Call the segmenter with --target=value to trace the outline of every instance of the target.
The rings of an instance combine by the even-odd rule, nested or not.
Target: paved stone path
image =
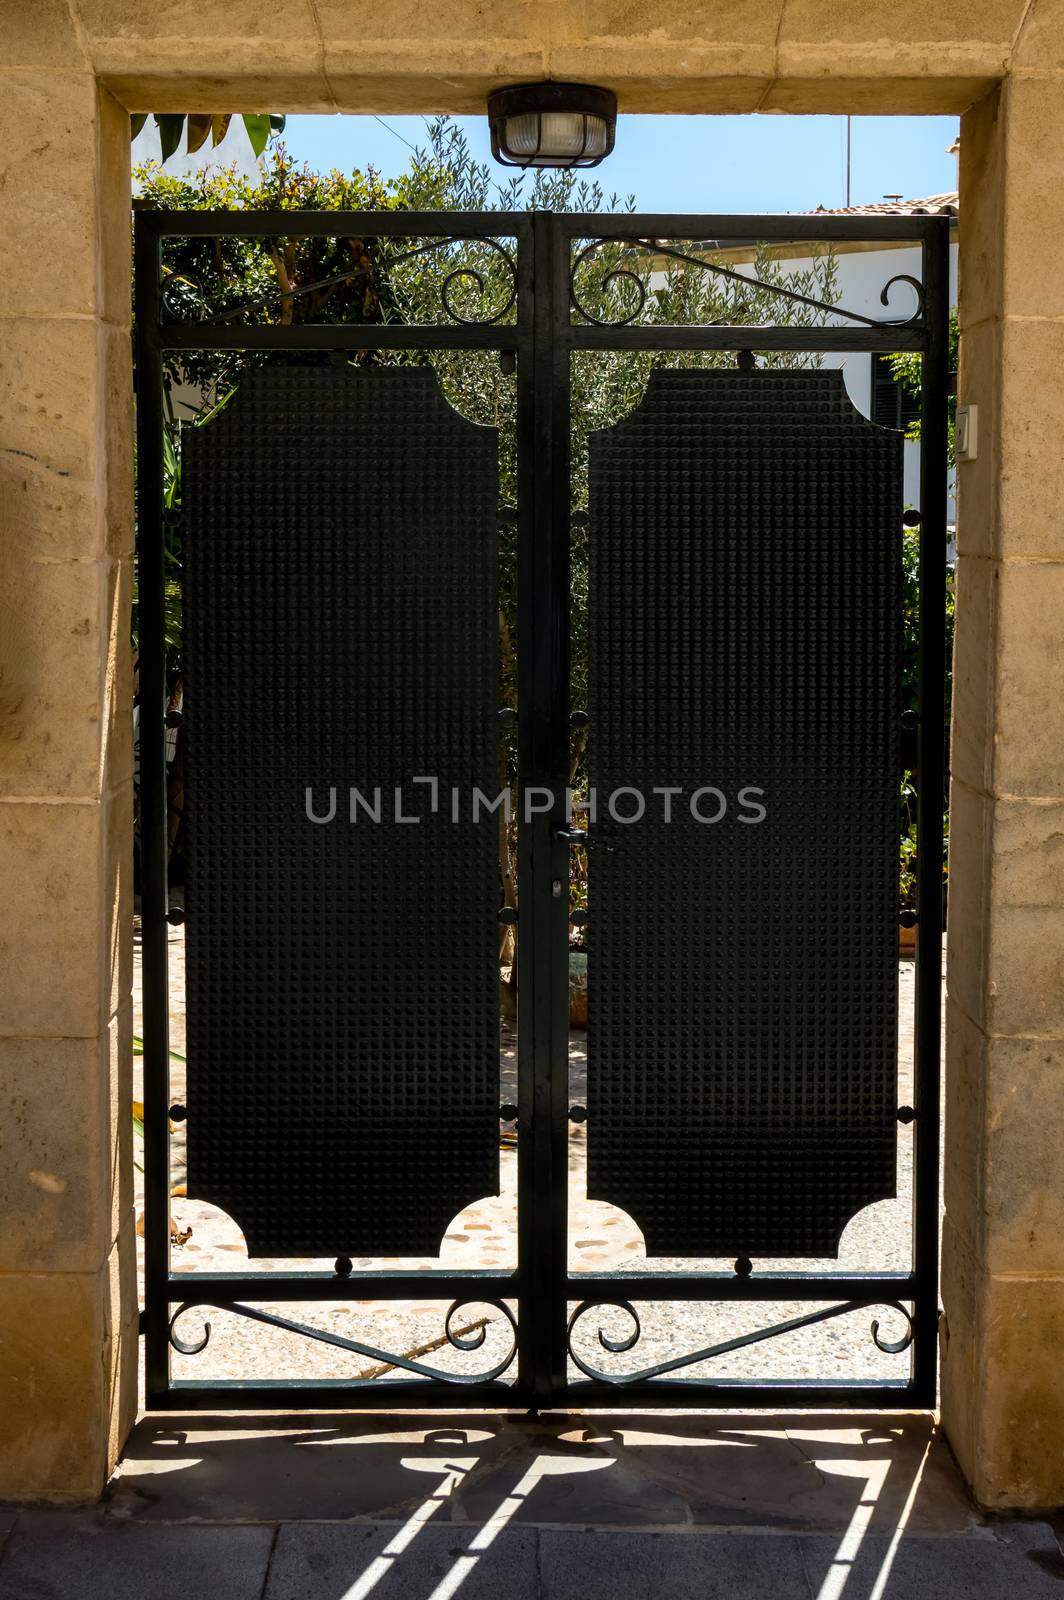
[[[906,1375],[908,1356],[880,1352],[868,1334],[872,1315],[878,1314],[886,1339],[904,1332],[904,1321],[890,1309],[851,1315],[684,1369],[684,1376],[866,1379]],[[510,1338],[500,1314],[470,1305],[469,1324],[487,1317],[487,1342],[473,1355],[456,1352],[443,1339],[444,1302],[392,1301],[325,1307],[311,1302],[275,1306],[265,1301],[264,1308],[390,1352],[414,1353],[442,1370],[482,1370],[502,1357]],[[585,1317],[578,1326],[574,1341],[586,1360],[615,1372],[633,1371],[794,1316],[795,1308],[759,1301],[739,1307],[647,1302],[640,1307],[644,1333],[629,1356],[606,1357],[598,1340],[599,1327],[614,1338],[631,1330],[622,1310]],[[173,1357],[174,1376],[210,1378],[267,1376],[296,1379],[385,1374],[381,1363],[211,1309],[212,1339],[201,1355]],[[609,1205],[586,1200],[585,1126],[571,1124],[569,1152],[570,1270],[731,1268],[732,1263],[646,1258],[641,1234],[629,1216]],[[437,1262],[385,1260],[379,1266],[511,1268],[515,1263],[516,1153],[511,1146],[500,1151],[500,1194],[470,1206],[451,1222]],[[912,1129],[899,1127],[898,1197],[867,1208],[846,1228],[838,1261],[800,1262],[802,1269],[906,1269],[909,1263],[911,1201]],[[178,1196],[173,1200],[173,1219],[192,1236],[172,1252],[174,1271],[303,1269],[332,1270],[333,1261],[248,1261],[242,1236],[233,1220],[211,1205]],[[913,963],[900,961],[899,1101],[911,1099]],[[171,1047],[183,1056],[185,1044],[183,931],[170,931]],[[582,1103],[586,1090],[586,1035],[574,1032],[570,1042],[570,1098]],[[500,1100],[515,1098],[516,1040],[505,1028],[502,1035]],[[177,1125],[172,1143],[174,1185],[184,1183],[184,1125]],[[200,1335],[205,1317],[190,1310],[178,1328],[188,1339]],[[184,1098],[184,1067],[173,1063],[172,1097]],[[137,944],[135,1032],[141,1033],[139,948]],[[758,1269],[789,1270],[793,1261],[758,1261]],[[376,1263],[360,1258],[354,1266],[369,1268]]]
[[[137,1427],[104,1503],[90,1511],[0,1511],[0,1598],[7,1600],[617,1600],[1059,1600],[1064,1590],[1064,1553],[1049,1522],[981,1519],[968,1503],[947,1449],[927,1417],[741,1414],[541,1417],[534,1422],[475,1413],[444,1416],[329,1415],[147,1418]]]

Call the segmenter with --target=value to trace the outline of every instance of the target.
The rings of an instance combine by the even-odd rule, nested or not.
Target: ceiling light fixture
[[[612,91],[587,85],[547,82],[505,88],[492,93],[487,101],[492,153],[500,164],[521,167],[564,168],[597,166],[614,148],[618,99]]]

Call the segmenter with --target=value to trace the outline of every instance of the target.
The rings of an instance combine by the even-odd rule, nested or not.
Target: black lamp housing
[[[495,159],[506,166],[551,168],[594,167],[614,149],[618,99],[611,90],[580,84],[546,82],[508,87],[492,93],[487,101],[492,153]]]

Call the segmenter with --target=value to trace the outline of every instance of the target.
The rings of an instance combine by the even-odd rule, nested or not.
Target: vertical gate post
[[[918,895],[919,917],[915,1004],[916,1120],[914,1158],[913,1267],[921,1284],[914,1338],[914,1366],[926,1405],[933,1406],[937,1391],[936,1354],[939,1289],[939,1209],[937,1203],[940,1151],[940,1063],[943,890],[941,857],[944,774],[943,680],[945,647],[948,352],[949,234],[944,225],[923,241],[923,282],[929,314],[929,344],[923,359],[921,442],[919,589],[920,593],[919,651],[918,838]]]
[[[569,668],[569,350],[559,335],[559,319],[568,320],[567,242],[548,213],[536,213],[531,228],[532,348],[523,358],[532,368],[531,387],[523,385],[518,437],[519,482],[518,669],[520,853],[519,868],[520,916],[518,1014],[518,1046],[522,1062],[523,1135],[531,1140],[530,1180],[522,1185],[520,1254],[524,1284],[522,1374],[535,1384],[536,1404],[546,1404],[565,1380],[565,1312],[568,1044],[568,846],[555,835],[565,823],[565,789],[568,779]],[[551,790],[553,806],[525,820],[525,793],[534,786]]]
[[[964,116],[961,137],[960,404],[978,406],[977,455],[959,464],[957,628],[954,683],[948,982],[946,1201],[943,1264],[943,1419],[949,1438],[980,1503],[1030,1508],[1064,1502],[1064,1367],[1064,905],[1064,650],[1060,629],[1064,607],[1064,409],[1059,378],[1064,360],[1064,283],[1057,263],[1064,204],[1064,80],[1051,72],[1049,41],[1035,26],[1018,44],[1018,63],[1025,69]]]
[[[137,1313],[132,1203],[131,1046],[131,546],[129,282],[129,117],[96,83],[87,65],[67,69],[9,68],[2,72],[4,238],[20,269],[7,275],[0,293],[0,501],[3,525],[3,582],[0,591],[0,1205],[0,1498],[90,1501],[100,1493],[134,1416]]]

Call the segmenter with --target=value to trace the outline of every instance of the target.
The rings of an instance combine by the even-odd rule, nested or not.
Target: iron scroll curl
[[[749,290],[760,290],[825,315],[836,316],[869,328],[909,328],[922,325],[926,300],[924,284],[910,274],[896,274],[884,285],[879,298],[884,307],[889,306],[891,289],[897,284],[908,285],[916,295],[916,307],[907,318],[878,319],[765,280],[736,271],[707,256],[696,255],[650,238],[634,237],[612,239],[602,238],[592,240],[575,255],[570,266],[570,300],[580,316],[593,326],[621,328],[632,324],[644,310],[649,296],[647,281],[630,267],[612,265],[599,282],[603,292],[620,283],[635,289],[635,301],[627,311],[610,318],[603,318],[589,310],[579,291],[579,274],[599,251],[609,248],[642,252],[693,267]]]
[[[455,1322],[460,1312],[470,1307],[489,1306],[501,1314],[509,1329],[509,1344],[500,1359],[487,1369],[469,1373],[448,1371],[430,1365],[410,1355],[387,1351],[365,1342],[346,1337],[239,1303],[214,1307],[265,1325],[362,1356],[384,1366],[455,1386],[483,1385],[499,1380],[512,1364],[517,1354],[518,1338],[516,1317],[504,1300],[491,1298],[456,1300],[450,1305],[444,1320],[444,1335],[447,1345],[465,1354],[482,1348],[487,1338],[487,1320],[465,1334],[455,1328]],[[180,1354],[193,1357],[205,1350],[212,1336],[212,1323],[205,1319],[202,1337],[184,1340],[176,1331],[176,1323],[185,1313],[198,1308],[206,1302],[183,1302],[171,1316],[168,1329],[169,1344]]]
[[[443,277],[439,291],[442,308],[453,322],[466,326],[491,326],[505,318],[515,305],[518,291],[518,270],[513,254],[495,239],[485,236],[472,239],[439,238],[383,258],[378,262],[363,264],[295,288],[285,289],[191,319],[195,325],[216,326],[238,321],[243,315],[288,306],[305,296],[359,281],[377,270],[389,271],[410,261],[431,257],[458,244],[476,248],[486,247],[502,262],[505,275],[499,291],[504,294],[503,303],[486,315],[468,315],[459,310],[453,299],[454,287],[463,280],[471,280],[481,298],[490,294],[492,286],[486,273],[470,262],[457,265]],[[162,311],[172,324],[190,322],[175,291],[182,289],[198,294],[201,307],[206,304],[201,286],[183,274],[169,272],[161,279],[159,299]]]
[[[614,1355],[632,1350],[644,1334],[641,1320],[631,1301],[619,1299],[583,1300],[571,1314],[567,1329],[567,1350],[574,1364],[588,1379],[618,1387],[643,1383],[748,1346],[806,1327],[865,1309],[864,1302],[847,1302],[820,1309],[769,1327],[756,1329],[728,1340],[687,1353],[633,1372],[615,1373],[596,1368],[574,1348],[574,1332],[579,1321],[592,1312],[610,1309],[622,1311],[632,1322],[632,1332],[619,1338],[607,1335],[600,1324],[596,1338],[603,1349]],[[881,1338],[879,1319],[872,1320],[870,1335],[875,1346],[884,1353],[901,1354],[912,1344],[914,1336],[913,1316],[900,1301],[884,1300],[881,1304],[904,1317],[906,1327],[904,1334],[897,1341]]]

